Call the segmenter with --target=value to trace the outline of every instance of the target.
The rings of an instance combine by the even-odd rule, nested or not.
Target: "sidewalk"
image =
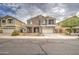
[[[69,36],[56,34],[57,35],[53,34],[55,35],[42,36],[0,36],[0,39],[78,39],[79,37],[77,36]]]

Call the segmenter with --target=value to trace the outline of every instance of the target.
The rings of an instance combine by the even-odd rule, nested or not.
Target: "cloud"
[[[56,7],[52,9],[53,13],[60,14],[64,15],[66,10],[64,8]]]
[[[72,4],[68,4],[64,3],[66,4],[62,3],[2,3],[4,4],[0,4],[0,13],[1,17],[3,15],[10,15],[15,17],[25,22],[25,21],[31,17],[42,14],[42,15],[46,15],[50,16],[54,17],[52,16],[56,17],[56,18],[58,21],[63,20],[63,19],[69,17],[67,16],[75,15],[79,10],[79,4],[74,4],[70,3]]]
[[[76,16],[78,16],[79,18],[79,10],[76,14]]]

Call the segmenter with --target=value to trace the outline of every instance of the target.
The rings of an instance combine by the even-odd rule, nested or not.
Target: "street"
[[[79,40],[77,39],[0,39],[0,55],[79,55]]]

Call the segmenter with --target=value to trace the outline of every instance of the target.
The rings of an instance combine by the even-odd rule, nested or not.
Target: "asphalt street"
[[[79,55],[79,39],[0,39],[0,55]]]

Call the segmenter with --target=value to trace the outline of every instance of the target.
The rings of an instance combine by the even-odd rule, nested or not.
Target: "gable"
[[[5,19],[3,20],[12,19],[21,23],[25,24],[25,23],[19,20],[14,17],[10,16],[7,15],[7,16],[2,17],[1,20]]]

